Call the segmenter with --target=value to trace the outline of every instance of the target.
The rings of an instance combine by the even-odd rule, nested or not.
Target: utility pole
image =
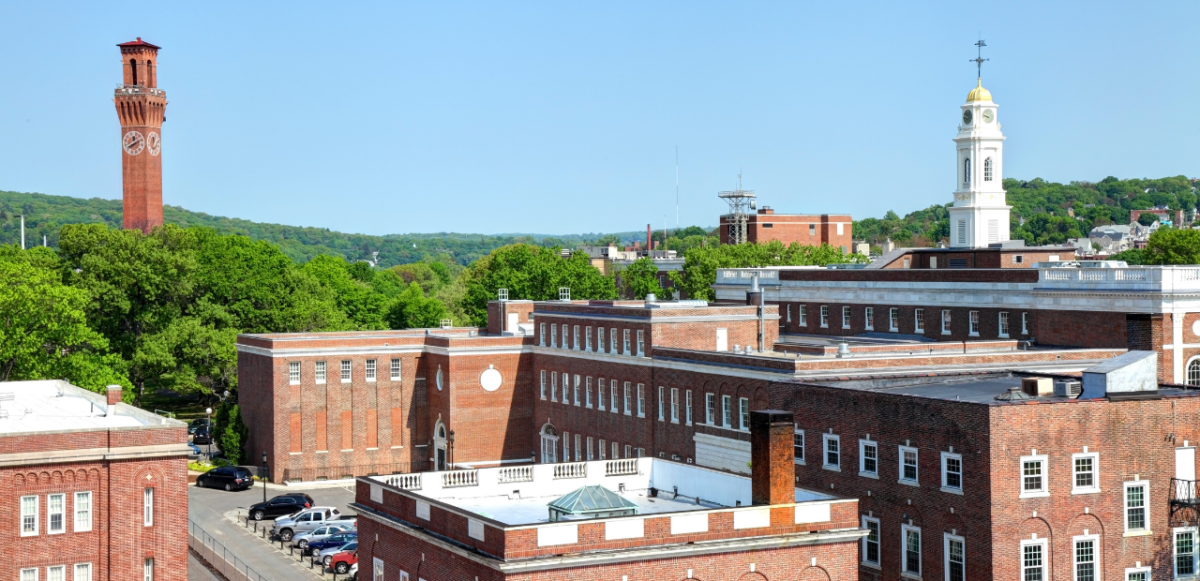
[[[25,240],[25,220],[24,215],[20,215],[20,245],[22,250],[26,249]]]

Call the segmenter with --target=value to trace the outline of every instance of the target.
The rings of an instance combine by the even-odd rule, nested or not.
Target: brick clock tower
[[[157,88],[157,53],[160,47],[147,43],[139,37],[136,41],[119,44],[123,69],[123,83],[115,92],[114,101],[121,126],[122,166],[123,170],[123,228],[137,229],[146,233],[163,224],[162,195],[161,127],[165,119],[166,96],[164,91]]]

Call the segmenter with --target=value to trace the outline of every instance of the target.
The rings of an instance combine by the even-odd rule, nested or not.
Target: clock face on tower
[[[123,137],[122,142],[122,146],[125,152],[131,156],[135,156],[141,153],[146,144],[143,135],[137,131],[128,131]]]
[[[153,156],[159,155],[161,148],[161,143],[159,135],[155,132],[150,132],[147,136],[146,142],[149,153]]]
[[[994,112],[989,109],[982,112],[982,118],[985,123],[991,123],[994,118]]]
[[[969,110],[964,110],[963,115],[963,125],[969,125],[972,123],[973,117],[972,111],[968,109]]]

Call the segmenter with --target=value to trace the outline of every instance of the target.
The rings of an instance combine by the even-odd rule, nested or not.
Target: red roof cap
[[[135,41],[123,43],[118,44],[117,46],[122,47],[137,47],[142,46],[151,48],[156,50],[162,48],[153,44],[143,41],[139,36]]]

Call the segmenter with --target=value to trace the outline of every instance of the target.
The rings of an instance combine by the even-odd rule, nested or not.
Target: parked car
[[[232,466],[217,467],[197,477],[196,485],[200,487],[217,488],[229,491],[246,489],[252,487],[254,482],[250,471],[244,468]]]
[[[350,567],[349,574],[349,579],[352,581],[357,581],[358,566],[357,562]]]
[[[280,539],[286,542],[291,541],[295,534],[310,531],[324,525],[333,524],[348,524],[348,522],[335,522],[341,515],[337,508],[330,507],[314,507],[285,518],[276,519],[271,534],[278,535]]]
[[[188,431],[189,435],[195,434],[197,430],[203,427],[211,431],[212,425],[211,419],[203,418],[191,420],[188,426]]]
[[[315,503],[309,495],[302,493],[291,493],[276,496],[264,503],[257,503],[250,506],[248,514],[254,520],[274,519],[278,517],[290,515],[313,506]]]
[[[199,445],[207,445],[212,443],[211,431],[209,427],[201,427],[193,433],[192,443]]]
[[[322,526],[307,532],[297,533],[293,536],[292,543],[306,552],[309,547],[319,544],[331,537],[337,537],[341,534],[349,531],[351,529],[346,525],[339,524]],[[354,538],[346,539],[342,539],[340,543],[344,544],[357,537],[355,532]]]
[[[329,535],[319,540],[309,540],[307,549],[318,554],[326,549],[335,548],[339,548],[350,542],[357,540],[357,532],[352,530],[345,530]]]
[[[191,456],[200,456],[202,453],[199,447],[192,443],[187,443],[191,451]]]
[[[349,572],[351,566],[356,565],[358,560],[357,553],[357,543],[352,543],[354,546],[354,550],[345,550],[333,556],[329,565],[337,574],[345,574]]]

